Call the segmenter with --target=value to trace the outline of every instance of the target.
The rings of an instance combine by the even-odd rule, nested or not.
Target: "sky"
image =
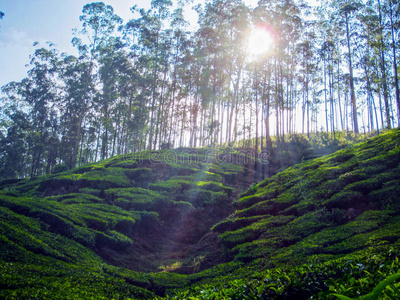
[[[72,29],[75,28],[81,29],[81,24],[79,20],[84,5],[90,3],[98,1],[82,0],[0,0],[0,10],[5,13],[4,18],[0,20],[0,87],[12,81],[19,81],[26,77],[28,68],[26,66],[29,62],[29,55],[33,54],[34,50],[33,43],[37,41],[41,45],[45,46],[47,41],[56,44],[56,49],[69,54],[77,55],[76,49],[70,44],[73,37]],[[149,9],[151,0],[103,0],[104,3],[113,7],[116,14],[120,16],[125,22],[136,17],[130,12],[130,8],[136,4],[140,8]],[[193,12],[186,17],[194,23],[197,23],[194,19],[195,13]],[[249,5],[254,6],[258,0],[244,0]],[[204,0],[196,0],[200,2],[204,2]],[[190,11],[190,6],[186,11]]]
[[[97,1],[81,0],[0,0],[0,10],[5,13],[4,18],[0,20],[0,87],[11,81],[19,81],[25,77],[28,69],[25,65],[29,63],[29,55],[33,53],[34,49],[33,44],[36,41],[45,46],[47,41],[55,43],[60,51],[70,54],[77,54],[76,49],[72,46],[71,41],[73,37],[72,28],[81,28],[79,17],[85,4],[91,3]],[[116,13],[125,21],[135,17],[128,9],[137,3],[139,7],[146,8],[150,8],[150,0],[109,0],[104,2],[113,6]]]

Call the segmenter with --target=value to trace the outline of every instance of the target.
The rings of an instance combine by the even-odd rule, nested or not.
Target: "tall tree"
[[[91,76],[85,77],[95,82],[92,84],[87,81],[87,89],[84,94],[87,98],[86,102],[91,102],[95,99],[100,107],[100,114],[98,114],[99,122],[99,137],[101,134],[101,148],[100,155],[102,159],[107,157],[108,152],[109,122],[109,103],[110,99],[99,91],[96,98],[93,98],[94,94],[90,92],[90,87],[94,85],[95,88],[101,79],[96,77],[100,64],[102,49],[106,48],[108,42],[113,35],[117,26],[122,23],[122,19],[114,13],[114,9],[109,5],[105,5],[102,1],[85,5],[79,18],[82,23],[82,30],[77,33],[88,38],[86,42],[76,36],[73,40],[73,44],[79,49],[82,58],[88,60],[88,73]],[[96,148],[100,147],[98,141]]]
[[[399,34],[400,24],[400,2],[395,0],[388,0],[386,4],[385,8],[388,14],[391,37],[391,43],[392,51],[394,76],[395,94],[396,101],[397,107],[397,118],[398,126],[400,126],[400,88],[399,84],[398,71],[397,55],[398,39],[396,42],[396,37],[398,38]]]
[[[358,10],[359,6],[357,3],[353,2],[349,3],[343,5],[340,9],[340,13],[344,16],[345,25],[346,29],[346,36],[348,55],[348,59],[350,79],[350,88],[351,102],[353,122],[353,129],[355,133],[359,133],[358,123],[357,106],[355,94],[354,78],[353,71],[353,55],[351,47],[350,18],[354,12]]]
[[[389,103],[389,94],[387,80],[386,60],[385,53],[385,47],[386,49],[384,38],[384,26],[382,18],[382,10],[380,0],[378,0],[377,4],[378,8],[379,24],[379,29],[380,49],[380,53],[381,59],[380,64],[382,75],[382,81],[384,100],[385,106],[386,126],[387,128],[391,128],[390,106]]]
[[[64,84],[64,88],[62,100],[61,121],[60,125],[62,129],[63,136],[62,140],[61,157],[69,169],[75,167],[77,162],[81,163],[78,159],[79,152],[83,147],[87,148],[91,145],[82,145],[85,143],[84,136],[85,132],[84,128],[85,124],[85,120],[88,116],[92,104],[90,100],[94,90],[94,83],[91,79],[90,68],[89,62],[77,58],[73,56],[66,56],[63,60],[61,64],[60,74]]]

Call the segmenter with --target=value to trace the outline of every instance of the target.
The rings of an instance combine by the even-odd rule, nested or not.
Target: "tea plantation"
[[[1,181],[0,189],[0,298],[7,299],[400,299],[400,262],[400,130],[396,129],[331,154],[297,164],[252,186],[257,175],[254,159],[232,149],[182,149],[145,152],[111,158],[98,163],[38,178]]]

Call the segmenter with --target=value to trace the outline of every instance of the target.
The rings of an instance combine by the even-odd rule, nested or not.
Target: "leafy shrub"
[[[108,231],[105,233],[101,232],[97,232],[96,237],[96,248],[108,247],[115,250],[124,249],[133,244],[132,240],[124,235],[116,231],[110,230],[112,231]]]
[[[368,199],[359,192],[349,191],[345,191],[338,193],[326,201],[324,202],[324,206],[328,208],[329,209],[333,208],[346,209],[354,207],[357,207],[364,204],[368,204]]]
[[[54,166],[52,170],[52,174],[55,174],[67,171],[68,169],[68,167],[64,164],[58,164]]]
[[[148,182],[152,181],[153,179],[152,169],[148,168],[137,168],[135,169],[131,169],[124,171],[125,174],[129,179],[139,183]]]

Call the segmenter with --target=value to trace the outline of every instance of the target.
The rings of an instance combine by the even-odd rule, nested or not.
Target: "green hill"
[[[0,298],[13,299],[131,299],[163,297],[178,299],[284,299],[330,298],[332,293],[345,294],[352,297],[371,292],[377,283],[399,271],[400,196],[400,130],[396,129],[347,149],[293,166],[247,189],[256,177],[254,163],[250,157],[233,150],[183,149],[147,152],[117,157],[69,171],[29,180],[10,180],[1,182],[0,201]],[[385,290],[386,297],[395,296],[399,285],[390,283],[392,292]]]
[[[217,233],[220,242],[227,248],[230,255],[237,260],[247,261],[262,257],[268,260],[270,264],[283,263],[295,264],[306,261],[309,256],[318,257],[324,260],[361,249],[371,243],[379,241],[395,242],[400,232],[400,174],[399,170],[400,156],[400,136],[398,130],[380,136],[367,142],[358,144],[350,149],[341,150],[333,154],[291,167],[273,177],[263,181],[243,194],[235,203],[236,211],[231,217],[213,226],[213,231]]]

